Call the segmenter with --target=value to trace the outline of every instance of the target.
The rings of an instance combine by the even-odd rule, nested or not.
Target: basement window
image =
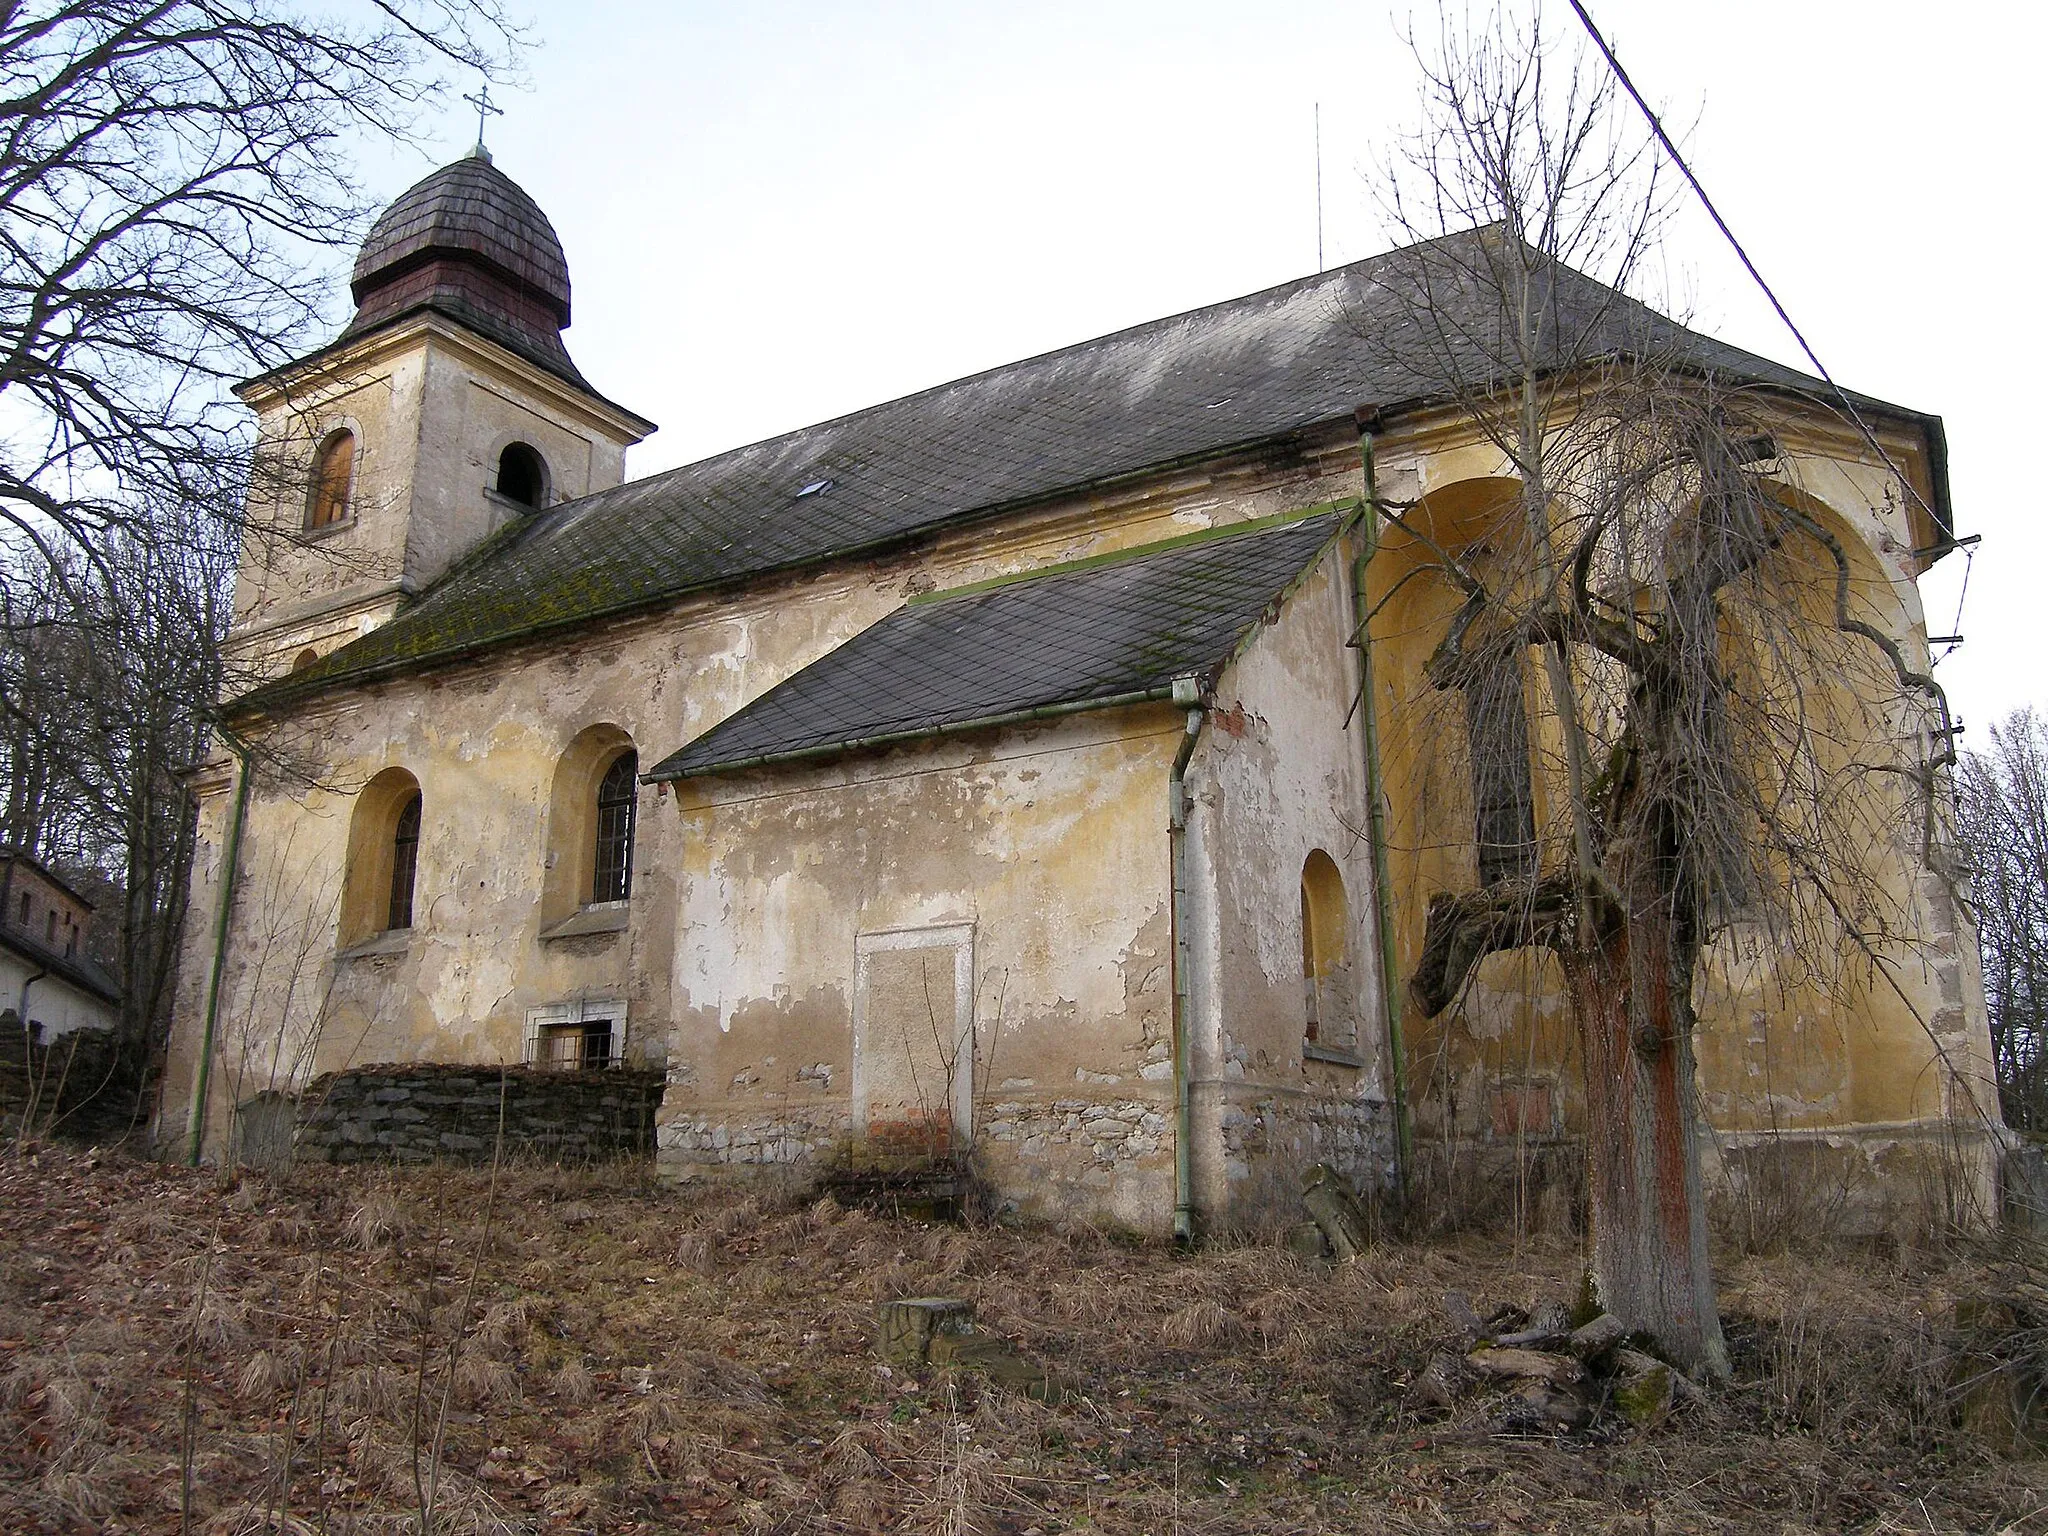
[[[558,1025],[545,1027],[541,1038],[540,1065],[562,1070],[586,1070],[607,1068],[612,1062],[612,1021],[605,1019],[578,1025]]]
[[[548,1069],[574,1071],[606,1069],[621,1063],[624,1031],[624,1005],[619,1000],[595,1000],[549,1005],[530,1010],[528,1017],[526,1060],[530,1065]]]

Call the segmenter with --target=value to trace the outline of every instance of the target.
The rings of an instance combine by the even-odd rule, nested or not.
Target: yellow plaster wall
[[[1180,727],[1177,715],[1154,707],[852,760],[833,767],[683,783],[672,811],[683,874],[668,1095],[662,1109],[664,1166],[679,1174],[768,1160],[757,1149],[768,1127],[801,1126],[814,1158],[850,1132],[854,976],[858,937],[955,924],[972,929],[976,1146],[990,1172],[1025,1205],[1046,1214],[1093,1209],[1134,1228],[1163,1229],[1171,1213],[1171,1143],[1154,1124],[1142,1153],[1120,1146],[1111,1160],[1080,1127],[1085,1102],[1139,1104],[1156,1117],[1170,1104],[1169,886],[1165,786]]]
[[[1744,922],[1718,934],[1703,956],[1698,994],[1700,1084],[1705,1115],[1722,1134],[1884,1132],[1953,1115],[1981,1130],[1989,1107],[1988,1034],[1969,933],[1940,879],[1929,871],[1894,779],[1873,778],[1848,818],[1888,913],[1910,938],[1882,957],[1884,972],[1845,939],[1808,974],[1790,970],[1782,931]],[[1465,721],[1458,694],[1436,690],[1423,672],[1460,602],[1447,581],[1415,572],[1427,556],[1393,534],[1371,570],[1376,698],[1390,811],[1389,861],[1396,945],[1404,976],[1421,950],[1428,896],[1477,884]],[[1528,954],[1501,954],[1483,961],[1463,995],[1435,1021],[1407,1009],[1407,1082],[1418,1138],[1502,1144],[1584,1127],[1574,1039],[1554,961]],[[1899,639],[1910,666],[1926,666],[1926,626],[1914,586],[1908,510],[1884,466],[1839,442],[1810,442],[1788,431],[1781,480],[1842,535],[1853,560],[1852,613]],[[1383,458],[1382,492],[1406,501],[1428,494],[1417,513],[1447,547],[1484,534],[1497,496],[1514,492],[1492,447],[1436,443],[1428,453],[1394,449]],[[1562,855],[1560,742],[1541,669],[1531,651],[1527,673],[1537,829],[1547,863]],[[1862,706],[1829,699],[1828,688],[1883,660],[1846,654],[1841,671],[1804,691],[1816,734],[1871,730]],[[1927,722],[1909,708],[1876,725],[1905,754]],[[1814,617],[1832,612],[1831,572],[1807,571]]]
[[[668,1021],[678,877],[686,851],[652,790],[642,789],[634,892],[625,933],[542,941],[548,801],[561,754],[580,731],[604,722],[626,731],[648,766],[916,595],[1358,493],[1355,441],[1346,430],[1283,462],[1263,455],[1078,495],[883,561],[830,570],[573,634],[545,646],[510,647],[478,663],[332,694],[292,718],[249,726],[264,752],[285,758],[291,772],[259,775],[252,798],[220,1009],[220,1036],[238,1063],[217,1072],[209,1123],[222,1136],[234,1085],[290,1086],[340,1065],[393,1060],[519,1060],[528,1009],[585,994],[628,997],[628,1038],[658,1051]],[[334,921],[355,794],[372,776],[395,765],[419,779],[424,811],[412,934],[381,952],[336,959]],[[200,841],[163,1119],[180,1125],[189,1107],[219,893],[216,877],[233,781],[224,764],[201,782]]]
[[[1194,1164],[1198,1208],[1210,1223],[1257,1228],[1297,1219],[1301,1175],[1312,1163],[1329,1162],[1365,1189],[1385,1183],[1391,1131],[1383,1004],[1377,981],[1377,944],[1361,721],[1351,707],[1359,685],[1356,655],[1346,644],[1352,625],[1349,540],[1328,552],[1222,678],[1188,776],[1193,876]],[[1318,1051],[1307,1048],[1300,892],[1303,865],[1315,848],[1329,855],[1342,878],[1347,912],[1346,959],[1324,986],[1325,999],[1339,1006],[1342,1024],[1327,1020]]]

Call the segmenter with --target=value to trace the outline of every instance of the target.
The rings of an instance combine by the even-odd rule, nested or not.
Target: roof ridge
[[[716,452],[694,460],[563,503],[564,507],[612,496],[631,487],[643,488],[731,457],[811,433],[820,432],[892,407],[913,402],[1031,365],[1171,325],[1214,310],[1220,310],[1281,292],[1325,282],[1406,253],[1432,241],[1383,253],[1229,298],[1218,300],[1030,354],[832,416],[798,426]]]
[[[1401,306],[1387,279],[1405,262],[1471,260],[1473,244],[1496,241],[1492,225],[1446,235],[1005,363],[557,504],[455,562],[386,624],[334,651],[302,678],[274,680],[230,705],[264,710],[337,683],[423,669],[519,640],[648,609],[694,591],[744,584],[923,539],[1006,511],[1248,451],[1280,453],[1291,465],[1317,450],[1303,435],[1349,425],[1356,410],[1443,400],[1427,369],[1375,350],[1370,338],[1401,323]],[[1647,323],[1685,366],[1813,399],[1822,382],[1666,317],[1649,304],[1561,262],[1553,272],[1554,305],[1568,324],[1592,324],[1602,354]],[[1933,422],[1898,407],[1866,402],[1894,419]],[[1492,314],[1483,294],[1460,301]]]

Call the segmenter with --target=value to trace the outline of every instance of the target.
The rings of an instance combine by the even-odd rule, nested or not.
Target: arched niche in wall
[[[1341,873],[1330,855],[1320,848],[1311,851],[1304,862],[1300,882],[1300,908],[1306,1043],[1335,1051],[1355,1048],[1357,1033],[1350,953],[1350,909]]]
[[[1908,953],[1925,937],[1920,864],[1935,808],[1915,775],[1937,748],[1932,700],[1902,682],[1882,646],[1840,625],[1843,618],[1890,638],[1914,669],[1925,669],[1917,609],[1849,518],[1795,486],[1769,488],[1791,515],[1765,556],[1723,588],[1721,668],[1727,680],[1727,750],[1759,790],[1720,856],[1728,869],[1713,916],[1720,926],[1704,960],[1699,1001],[1708,1110],[1718,1124],[1760,1127],[1801,1121],[1809,1105],[1841,1118],[1888,1122],[1939,1112],[1946,1074],[1913,1011],[1870,968],[1871,953]],[[1761,1073],[1773,1084],[1769,1096],[1732,1091]],[[1922,974],[1925,951],[1901,976]]]
[[[1444,567],[1446,556],[1496,577],[1512,567],[1523,542],[1522,485],[1511,477],[1476,477],[1436,487],[1403,516],[1414,532],[1388,527],[1366,574],[1382,777],[1388,803],[1391,870],[1399,953],[1410,957],[1420,946],[1426,891],[1469,888],[1481,882],[1481,822],[1502,826],[1540,821],[1540,799],[1527,765],[1488,760],[1486,773],[1477,775],[1467,742],[1477,726],[1497,726],[1495,748],[1530,742],[1529,669],[1516,648],[1478,643],[1467,646],[1472,659],[1456,677],[1432,676],[1430,665],[1458,613],[1464,594]],[[1503,862],[1524,863],[1509,847],[1528,833],[1494,836]]]
[[[560,922],[592,904],[624,901],[630,892],[637,781],[637,758],[631,736],[617,725],[602,722],[582,730],[559,758],[550,793],[541,915],[544,926]]]

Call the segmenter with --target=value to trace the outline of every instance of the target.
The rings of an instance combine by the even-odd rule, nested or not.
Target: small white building
[[[85,940],[93,905],[45,866],[19,853],[0,853],[0,1022],[11,1034],[26,1029],[29,1045],[43,1046],[79,1030],[115,1031],[122,1017],[119,983],[86,954]]]

